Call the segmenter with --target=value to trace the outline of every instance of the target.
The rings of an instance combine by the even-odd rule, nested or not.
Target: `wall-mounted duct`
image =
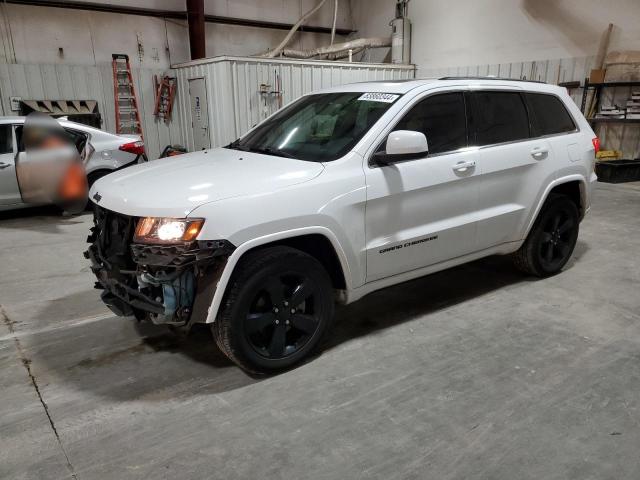
[[[262,57],[273,58],[279,55],[286,57],[304,59],[316,57],[320,57],[324,59],[335,59],[347,57],[351,58],[352,54],[359,52],[366,48],[380,48],[392,46],[392,38],[363,38],[337,44],[334,44],[337,18],[338,0],[334,0],[333,21],[331,32],[331,42],[329,46],[321,47],[309,50],[305,50],[285,49],[286,45],[290,42],[295,33],[305,21],[323,6],[326,0],[322,0],[310,10],[303,15],[296,23],[283,40],[277,47],[262,55]]]
[[[287,44],[290,42],[293,36],[303,23],[323,6],[326,0],[322,0],[311,9],[307,12],[297,21],[281,43],[277,47],[263,55],[264,57],[269,58],[273,58],[279,55]]]
[[[341,53],[345,53],[344,57],[348,55],[348,51],[351,50],[355,53],[365,48],[378,48],[389,47],[392,43],[391,38],[375,37],[373,38],[363,38],[309,50],[304,50],[284,49],[282,52],[285,57],[305,59],[317,56],[328,56],[335,55],[335,58],[341,58]]]

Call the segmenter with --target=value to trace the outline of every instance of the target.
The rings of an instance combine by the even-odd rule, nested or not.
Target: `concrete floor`
[[[491,258],[376,293],[340,310],[331,345],[316,359],[293,371],[271,378],[250,378],[216,351],[205,329],[185,338],[155,327],[112,316],[100,302],[83,252],[90,216],[66,218],[45,210],[2,215],[0,227],[0,479],[191,479],[195,478],[326,479],[639,479],[640,471],[640,184],[599,185],[592,213],[584,222],[575,255],[561,275],[537,282],[514,272],[504,258]]]

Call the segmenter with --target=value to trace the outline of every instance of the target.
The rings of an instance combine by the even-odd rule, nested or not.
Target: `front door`
[[[21,203],[21,197],[18,185],[15,166],[15,145],[12,125],[8,124],[0,124],[0,205],[5,205]]]
[[[194,146],[195,151],[211,148],[211,144],[209,128],[209,122],[208,107],[206,87],[206,82],[204,78],[189,79],[189,91],[191,107],[191,112]]]
[[[393,129],[419,131],[425,133],[430,151],[422,158],[381,166],[366,165],[367,198],[366,215],[367,282],[376,280],[434,264],[473,252],[475,242],[478,190],[476,162],[477,151],[466,148],[468,144],[466,123],[465,100],[462,92],[434,94],[418,101]]]

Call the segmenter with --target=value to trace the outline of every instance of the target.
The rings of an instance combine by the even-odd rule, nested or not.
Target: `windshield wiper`
[[[225,146],[225,148],[234,149],[244,151],[249,151],[249,147],[241,146],[240,143],[240,139],[238,138],[229,144]]]
[[[245,152],[262,153],[266,155],[274,155],[287,158],[292,158],[298,161],[298,158],[285,151],[278,148],[268,147],[263,148],[255,147],[249,147],[245,145],[240,145],[240,138],[232,142],[224,148],[230,148],[234,150],[239,150]]]
[[[297,159],[295,156],[283,150],[275,148],[270,147],[260,148],[255,147],[253,148],[248,148],[248,151],[270,155],[286,157],[286,158]]]
[[[240,139],[237,139],[226,146],[224,148],[234,149],[242,151],[258,153],[276,156],[280,156],[293,159],[299,159],[291,154],[283,150],[277,148],[269,147],[260,148],[258,147],[251,147],[243,145],[240,145]]]

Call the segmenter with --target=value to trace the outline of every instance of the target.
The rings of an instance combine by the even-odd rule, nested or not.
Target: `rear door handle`
[[[459,172],[465,172],[469,169],[471,169],[475,167],[476,163],[475,161],[463,161],[458,163],[457,163],[452,167],[454,171]]]
[[[0,170],[10,167],[11,165],[7,163],[1,162],[0,163]]]
[[[543,159],[547,157],[549,151],[547,148],[541,147],[535,147],[530,152],[532,157],[537,160]]]

